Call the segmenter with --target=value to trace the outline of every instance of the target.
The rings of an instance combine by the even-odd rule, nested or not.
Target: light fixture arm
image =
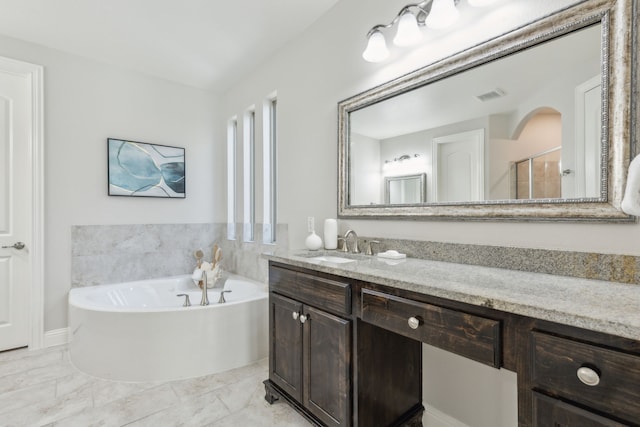
[[[366,35],[368,39],[374,32],[393,27],[399,20],[403,13],[404,13],[412,8],[417,8],[420,12],[416,16],[419,25],[423,26],[426,18],[430,10],[425,10],[425,7],[431,4],[434,0],[426,0],[419,3],[405,5],[398,13],[390,23],[386,24],[379,24],[372,27]],[[456,3],[460,0],[455,0]]]
[[[433,3],[433,0],[425,0],[421,2],[405,5],[398,13],[390,23],[386,24],[380,24],[376,25],[370,29],[366,35],[368,39],[374,32],[390,28],[397,24],[400,18],[406,11],[410,11],[412,7],[415,8],[419,11],[416,15],[416,19],[419,26],[425,26],[425,21],[431,10],[431,7]],[[454,4],[457,6],[460,0],[454,0]]]

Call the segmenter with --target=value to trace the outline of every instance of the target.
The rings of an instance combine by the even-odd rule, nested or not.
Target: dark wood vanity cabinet
[[[323,311],[273,293],[271,297],[271,307],[273,330],[271,369],[271,378],[273,382],[327,425],[336,426],[345,425],[350,416],[348,403],[350,396],[350,352],[351,322]],[[301,316],[305,319],[304,323],[300,321]]]
[[[283,269],[272,269],[273,278],[270,296],[270,384],[266,384],[268,400],[283,396],[314,422],[319,421],[328,426],[341,426],[350,425],[351,413],[351,351],[350,288],[349,284],[325,279]],[[326,310],[327,306],[338,313],[333,314]]]
[[[634,340],[417,293],[272,262],[270,266],[270,378],[265,381],[266,399],[271,402],[282,397],[314,424],[332,426],[422,426],[422,343],[426,343],[493,367],[515,371],[518,377],[518,426],[523,427],[583,427],[640,426],[640,340]]]
[[[381,426],[420,425],[411,420],[419,419],[423,410],[421,402],[421,348],[419,342],[361,322],[352,313],[352,293],[357,287],[355,283],[344,278],[276,265],[270,265],[270,344],[269,379],[265,381],[266,400],[272,403],[282,397],[313,424],[331,426]]]

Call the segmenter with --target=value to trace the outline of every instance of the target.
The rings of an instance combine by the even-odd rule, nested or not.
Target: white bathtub
[[[210,306],[200,306],[202,292],[188,276],[184,276],[71,289],[69,294],[70,360],[79,370],[100,378],[127,381],[165,381],[200,376],[224,371],[251,363],[268,356],[268,302],[266,286],[233,274],[225,283],[224,289],[233,291],[225,294],[226,303],[218,304],[220,289],[208,289]],[[192,307],[183,307],[184,297],[176,297],[181,293],[189,293]]]

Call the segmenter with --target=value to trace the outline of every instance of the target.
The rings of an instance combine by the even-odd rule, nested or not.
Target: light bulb
[[[497,0],[468,0],[469,5],[476,7],[483,7],[491,4],[495,2]]]
[[[458,19],[459,15],[459,11],[456,9],[454,0],[433,0],[430,12],[425,21],[426,26],[433,29],[440,29],[448,27]]]
[[[367,46],[365,50],[362,55],[365,60],[369,62],[381,62],[389,56],[389,52],[387,48],[386,43],[384,36],[380,31],[376,30],[369,37]]]
[[[418,26],[416,16],[407,9],[400,17],[396,34],[393,40],[394,44],[398,46],[408,46],[418,43],[422,38],[422,33]]]

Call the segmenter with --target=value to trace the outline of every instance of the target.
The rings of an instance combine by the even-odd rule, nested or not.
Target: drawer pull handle
[[[295,311],[293,312],[292,313],[292,318],[295,320],[297,320],[299,316],[299,313]]]
[[[422,323],[420,318],[418,317],[410,317],[408,320],[408,326],[412,329],[417,329],[420,325]]]
[[[308,318],[306,315],[303,314],[299,316],[299,319],[302,324],[304,324]]]
[[[581,366],[577,371],[577,376],[581,382],[588,386],[595,386],[599,384],[600,380],[599,373],[595,370],[585,366]]]

